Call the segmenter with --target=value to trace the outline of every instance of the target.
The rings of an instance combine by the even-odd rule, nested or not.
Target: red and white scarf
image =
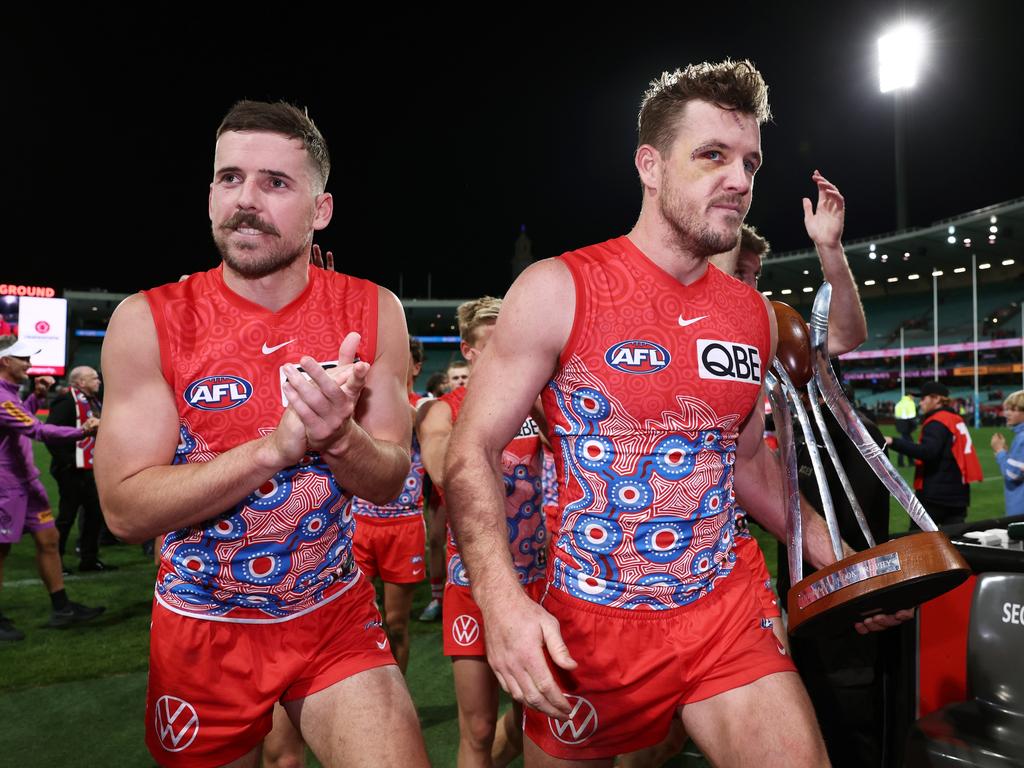
[[[90,398],[75,387],[70,387],[69,391],[74,401],[76,410],[76,421],[75,426],[80,429],[89,418],[99,417],[100,406],[98,401]],[[88,436],[76,442],[76,468],[93,470],[93,457],[95,442],[95,436]]]

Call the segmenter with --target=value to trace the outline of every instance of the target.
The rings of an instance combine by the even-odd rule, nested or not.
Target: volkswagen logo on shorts
[[[474,617],[467,615],[460,615],[453,621],[452,634],[453,640],[459,645],[464,647],[469,646],[476,642],[479,637],[480,631],[479,623]]]
[[[606,363],[615,370],[631,374],[648,374],[657,372],[667,367],[671,360],[668,350],[663,346],[647,340],[627,340],[614,345],[607,350],[605,356]]]
[[[224,411],[240,406],[251,397],[253,390],[252,384],[244,379],[229,375],[218,375],[203,378],[193,382],[187,387],[183,395],[187,404],[194,408],[209,411]]]
[[[549,726],[552,734],[558,741],[571,745],[580,744],[592,736],[596,732],[598,725],[598,716],[595,708],[586,698],[565,694],[566,698],[572,707],[568,718],[564,720],[548,717]]]
[[[185,700],[164,694],[157,701],[155,707],[155,731],[161,745],[166,751],[173,752],[182,751],[192,744],[199,732],[199,719],[194,707]]]

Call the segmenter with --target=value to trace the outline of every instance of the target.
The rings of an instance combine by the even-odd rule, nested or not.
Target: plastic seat
[[[977,766],[981,768],[1024,768],[1024,573],[985,573],[978,577],[972,601],[967,656],[967,681],[970,700],[947,706],[918,720],[911,728],[907,741],[904,765],[910,768],[929,766]]]

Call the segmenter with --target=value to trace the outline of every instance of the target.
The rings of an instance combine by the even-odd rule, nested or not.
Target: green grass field
[[[143,718],[148,648],[148,628],[155,568],[136,545],[104,548],[103,559],[120,567],[119,572],[69,577],[66,586],[72,599],[92,605],[105,604],[108,611],[93,624],[64,630],[46,629],[49,603],[36,573],[32,540],[27,537],[13,547],[5,571],[0,607],[27,634],[24,642],[0,644],[0,720],[4,725],[0,763],[30,768],[34,766],[93,765],[138,766],[153,765],[143,744]],[[408,681],[420,718],[433,766],[453,766],[457,740],[457,719],[450,665],[442,656],[440,625],[413,621]],[[1003,515],[1002,487],[989,444],[993,429],[972,430],[986,479],[972,488],[971,520]],[[49,454],[42,448],[35,453],[54,505],[58,499],[48,471]],[[773,575],[776,561],[775,540],[755,527]],[[706,766],[702,759],[693,755],[674,758],[672,766]],[[429,599],[429,589],[423,584],[412,609],[415,617]],[[906,516],[893,509],[891,531],[906,530]]]

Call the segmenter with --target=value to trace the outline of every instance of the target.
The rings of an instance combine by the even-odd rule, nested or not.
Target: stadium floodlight
[[[999,228],[995,225],[991,225],[989,228],[989,232],[993,234],[997,233]]]
[[[792,289],[782,289],[781,292],[782,295],[788,295],[792,293]]]
[[[933,272],[931,273],[933,277],[938,277],[943,276],[944,272],[941,270],[933,270]]]
[[[952,245],[957,243],[957,239],[955,236],[951,235],[947,238],[947,242]]]
[[[877,259],[877,254],[873,251],[869,253],[869,259],[873,260]]]
[[[960,274],[965,272],[967,268],[963,267],[958,267],[953,270],[954,274]]]
[[[993,214],[990,218],[990,223],[992,224],[996,224],[997,222],[997,216]]]
[[[878,39],[879,63],[879,85],[881,93],[887,93],[899,89],[913,87],[917,82],[920,68],[924,54],[924,36],[920,26],[906,22],[894,28]]]
[[[876,284],[876,281],[873,279],[868,279],[864,281],[864,285],[867,286],[872,286]]]
[[[811,286],[806,286],[801,289],[805,293],[809,293],[813,291],[814,290]]]
[[[948,227],[948,234],[955,234],[956,230],[956,228],[953,224]]]
[[[909,280],[915,280],[919,279],[920,275],[916,273],[912,273],[907,276],[908,281]]]
[[[893,283],[897,282],[899,278],[897,276],[893,276],[886,279],[888,283]]]
[[[978,269],[981,270],[989,269],[991,267],[991,263],[983,263],[978,265]]]
[[[773,291],[769,290],[761,292],[765,297],[769,297],[773,295]]]
[[[1016,260],[1012,259],[1005,259],[1000,263],[1004,266],[1009,266],[1014,264]]]

